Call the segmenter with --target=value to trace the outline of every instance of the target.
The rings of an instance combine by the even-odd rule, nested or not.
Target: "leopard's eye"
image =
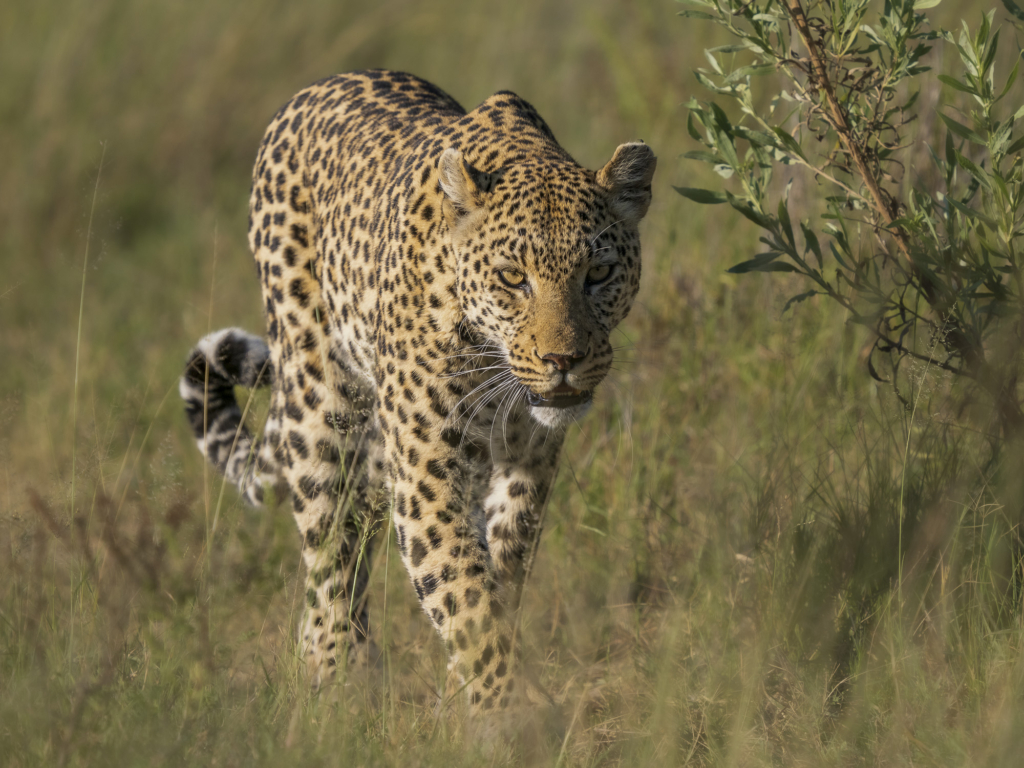
[[[525,275],[520,271],[513,269],[498,270],[498,275],[502,282],[509,287],[517,288],[523,286],[526,280]]]
[[[601,283],[608,279],[612,271],[611,265],[604,264],[592,267],[587,274],[587,282],[592,285]]]

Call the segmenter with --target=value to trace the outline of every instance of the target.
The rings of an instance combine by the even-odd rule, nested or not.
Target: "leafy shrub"
[[[867,363],[873,376],[882,379],[875,360],[885,358],[901,399],[899,366],[908,357],[971,381],[991,395],[1002,435],[1020,435],[1024,429],[1018,381],[1020,335],[1024,328],[1024,162],[1024,135],[1014,128],[1024,115],[1018,101],[1006,99],[1018,76],[1019,58],[1004,80],[995,78],[1000,33],[993,25],[994,11],[985,14],[976,30],[964,23],[960,34],[930,30],[923,11],[939,0],[887,0],[880,10],[868,0],[805,3],[797,0],[685,0],[701,8],[681,13],[725,26],[736,42],[704,51],[710,66],[695,73],[702,85],[737,104],[743,116],[735,123],[717,102],[689,101],[688,133],[706,147],[686,156],[709,164],[730,183],[731,190],[676,188],[682,195],[700,204],[727,203],[763,230],[765,251],[730,269],[731,273],[788,272],[805,277],[810,289],[792,297],[786,307],[820,293],[846,307],[853,321],[872,330],[875,342]],[[923,94],[935,86],[926,57],[934,41],[955,51],[964,69],[959,77],[936,77],[968,103],[938,113],[946,132],[940,148],[927,147],[931,168],[927,168],[910,134]],[[818,187],[822,206],[803,205],[808,217],[795,223],[789,196],[794,176]],[[769,99],[754,84],[782,85]],[[1024,12],[1006,0],[1007,10],[1023,21]],[[782,171],[790,176],[784,187],[775,178]]]

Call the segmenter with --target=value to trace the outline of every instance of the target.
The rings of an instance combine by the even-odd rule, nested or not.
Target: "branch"
[[[829,109],[829,119],[851,157],[868,190],[875,207],[892,234],[905,258],[911,262],[909,245],[907,235],[901,228],[891,226],[895,219],[885,200],[884,194],[867,164],[864,154],[851,129],[845,112],[839,102],[827,73],[821,51],[811,34],[807,20],[799,0],[784,0],[786,9],[791,17],[808,52],[811,63],[810,76],[813,86],[824,92]]]

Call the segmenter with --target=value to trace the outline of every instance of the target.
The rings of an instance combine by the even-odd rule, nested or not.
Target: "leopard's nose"
[[[541,356],[541,359],[554,364],[557,371],[564,372],[569,371],[574,365],[586,356],[585,352],[576,351],[570,354],[558,354],[550,353]]]

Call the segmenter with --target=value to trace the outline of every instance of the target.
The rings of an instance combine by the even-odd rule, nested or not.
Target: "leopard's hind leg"
[[[274,392],[271,409],[275,429],[267,434],[280,458],[281,473],[289,487],[307,569],[304,610],[298,640],[315,686],[323,681],[341,661],[366,658],[368,634],[365,588],[368,577],[371,534],[378,525],[379,493],[383,476],[373,383],[360,376],[352,365],[341,357],[331,333],[338,312],[335,301],[324,295],[321,281],[326,259],[318,250],[320,236],[299,138],[294,134],[293,109],[286,106],[271,125],[257,157],[250,206],[250,243],[260,276],[268,327],[268,342],[274,366]]]
[[[373,411],[368,406],[373,398],[342,370],[335,369],[332,383],[316,390],[323,399],[314,410],[298,411],[288,393],[283,393],[282,424],[282,450],[286,457],[282,471],[291,489],[294,514],[302,539],[302,550],[307,569],[304,612],[300,623],[299,640],[314,686],[323,683],[343,661],[358,665],[372,662],[366,591],[375,533],[381,524],[383,466],[382,446]],[[290,362],[282,371],[283,382],[295,381],[297,369]]]

